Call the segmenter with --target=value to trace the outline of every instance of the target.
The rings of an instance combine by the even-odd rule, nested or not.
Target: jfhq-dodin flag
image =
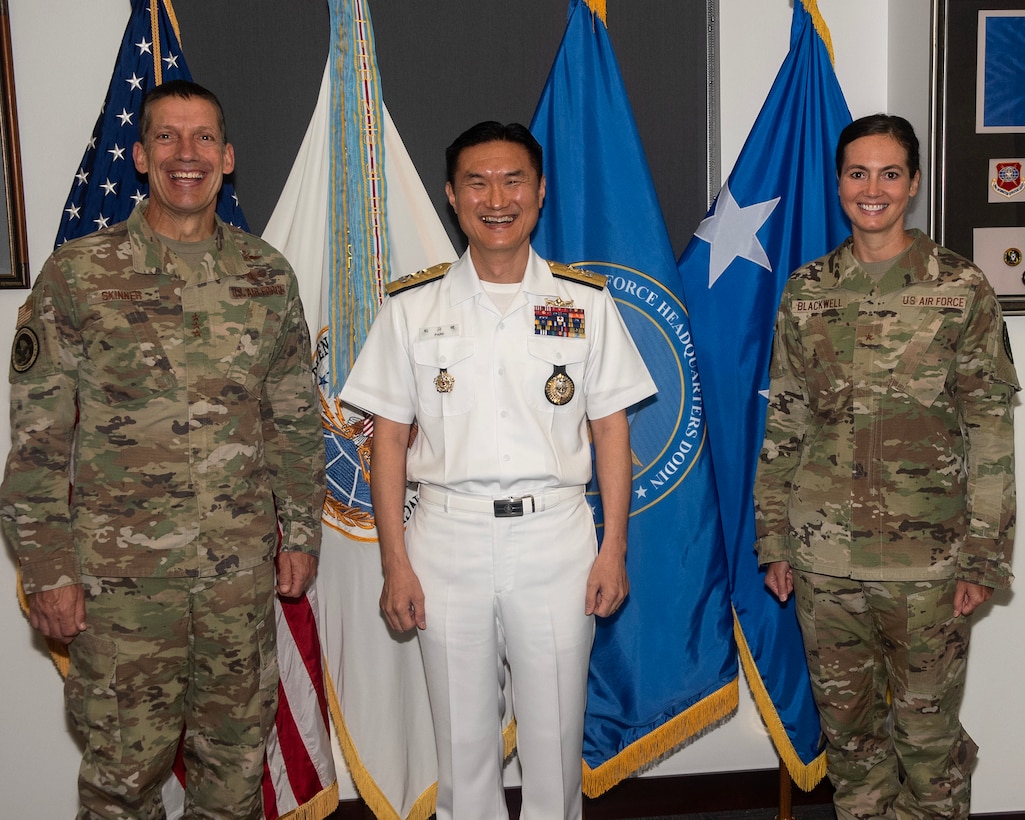
[[[604,3],[571,0],[565,34],[530,126],[543,148],[548,192],[532,242],[544,257],[602,272],[659,391],[656,396],[628,410],[633,458],[632,498],[627,565],[632,590],[617,615],[597,622],[589,676],[584,739],[584,792],[594,797],[731,712],[738,703],[738,673],[721,532],[707,446],[705,408],[688,316],[668,235],[602,13]],[[588,490],[600,532],[602,512],[595,485]]]

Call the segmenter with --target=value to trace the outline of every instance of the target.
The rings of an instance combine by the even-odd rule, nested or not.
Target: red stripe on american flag
[[[294,642],[295,647],[304,665],[316,695],[318,707],[325,725],[329,722],[323,663],[323,655],[320,644],[315,614],[307,593],[300,600],[281,600],[282,612]]]
[[[262,786],[264,810],[264,815],[267,820],[276,820],[279,816],[276,799],[276,795],[273,784],[273,778],[269,768],[267,756],[265,754],[264,761],[264,769]],[[281,686],[279,682],[279,697],[281,694]]]

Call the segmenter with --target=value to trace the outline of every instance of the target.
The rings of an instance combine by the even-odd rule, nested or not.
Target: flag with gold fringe
[[[673,252],[606,26],[604,1],[570,0],[566,30],[530,127],[543,148],[548,192],[532,242],[543,256],[607,274],[608,285],[658,387],[657,396],[628,411],[634,466],[627,564],[631,586],[629,597],[615,617],[598,620],[589,676],[584,739],[584,792],[594,797],[732,713],[738,702],[738,674],[722,537],[707,442],[705,400]],[[601,534],[601,502],[593,485],[588,490]]]
[[[192,79],[181,48],[179,28],[170,0],[132,0],[131,12],[102,109],[76,173],[62,216],[55,245],[122,221],[149,194],[146,178],[135,170],[131,149],[139,137],[139,109],[146,92],[171,79]],[[266,820],[288,815],[291,820],[322,820],[337,808],[338,799],[328,726],[327,701],[319,640],[316,625],[316,600],[313,593],[294,601],[275,600],[280,675],[278,713],[268,741],[264,770],[263,794]],[[184,769],[180,756],[163,790],[165,809],[170,820],[184,815]],[[229,178],[225,180],[218,198],[217,213],[224,221],[242,228],[248,227]],[[65,649],[53,643],[51,648],[59,670],[66,675],[69,660]]]
[[[753,484],[758,455],[763,437],[769,379],[768,368],[776,309],[790,271],[835,247],[849,232],[836,195],[834,156],[838,135],[851,118],[833,69],[829,33],[814,0],[794,1],[790,51],[771,88],[731,174],[678,262],[690,312],[708,412],[709,434],[726,543],[738,643],[747,680],[779,754],[796,784],[809,791],[825,776],[825,759],[793,602],[781,607],[765,590],[754,551]]]
[[[437,769],[430,711],[419,645],[415,635],[394,637],[381,617],[378,601],[383,581],[369,490],[373,424],[336,398],[383,298],[386,280],[457,256],[382,101],[369,10],[366,0],[331,0],[331,50],[318,104],[296,163],[263,237],[280,247],[296,269],[308,317],[322,316],[314,333],[328,461],[328,497],[323,516],[324,535],[317,581],[320,629],[328,676],[332,720],[341,757],[364,801],[377,818],[425,820],[434,812]]]

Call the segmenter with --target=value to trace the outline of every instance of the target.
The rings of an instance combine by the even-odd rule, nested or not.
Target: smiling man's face
[[[144,143],[135,143],[132,156],[139,171],[148,175],[150,192],[146,219],[158,233],[175,238],[183,238],[194,235],[196,227],[202,225],[208,236],[213,228],[217,196],[221,187],[224,174],[231,173],[234,167],[233,147],[225,142],[216,106],[209,101],[198,97],[184,98],[169,96],[153,102],[149,112],[150,125]]]
[[[473,145],[462,150],[451,182],[446,185],[446,192],[472,251],[479,255],[484,254],[526,252],[532,232],[537,223],[545,194],[545,179],[537,175],[526,147],[515,142],[500,140]]]

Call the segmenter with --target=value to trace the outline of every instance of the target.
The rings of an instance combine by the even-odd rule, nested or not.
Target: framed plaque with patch
[[[0,0],[0,147],[2,155],[2,170],[0,204],[0,220],[7,229],[8,242],[0,241],[0,288],[24,288],[30,285],[27,236],[21,163],[9,14],[7,0]]]
[[[1025,0],[933,0],[934,48],[933,62],[934,142],[930,174],[933,196],[931,216],[933,236],[942,244],[976,262],[988,276],[1007,313],[1025,313],[1025,194],[1025,60]]]

